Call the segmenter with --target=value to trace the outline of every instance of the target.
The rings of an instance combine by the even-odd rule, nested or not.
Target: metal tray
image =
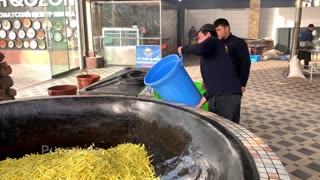
[[[110,76],[103,79],[85,88],[78,91],[79,95],[101,95],[105,94],[112,95],[136,96],[145,88],[145,84],[140,82],[142,81],[141,80],[145,75],[148,72],[149,68],[145,68],[127,67],[115,73]],[[138,73],[136,72],[141,72],[141,74],[139,78],[139,82],[135,83],[130,82],[126,81],[126,83],[121,82],[121,78],[127,74],[130,73]]]

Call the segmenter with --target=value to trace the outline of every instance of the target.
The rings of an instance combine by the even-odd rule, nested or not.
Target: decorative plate
[[[13,26],[16,30],[17,29],[21,28],[21,22],[17,19],[16,19],[13,24]]]
[[[0,40],[0,47],[2,48],[6,48],[7,44],[8,43],[4,40]]]
[[[63,34],[63,36],[68,38],[72,36],[72,30],[68,27],[66,28],[64,28],[61,33]]]
[[[40,49],[45,49],[46,47],[46,43],[44,41],[40,41],[39,40],[38,45]]]
[[[17,39],[15,43],[15,44],[17,48],[21,48],[23,45],[23,44],[22,40],[18,39]]]
[[[30,48],[35,49],[38,47],[38,44],[36,40],[31,40],[30,43]]]
[[[25,38],[26,34],[24,30],[19,30],[18,33],[18,37],[22,39]]]
[[[38,21],[34,21],[33,23],[33,27],[35,30],[39,30],[41,27],[41,23]]]
[[[8,36],[10,40],[15,40],[16,38],[16,33],[14,31],[10,31]]]
[[[11,29],[11,22],[7,20],[3,20],[2,22],[2,26],[4,30],[8,30]]]
[[[41,30],[38,30],[36,34],[37,38],[40,39],[44,39],[45,36],[45,32]]]
[[[56,42],[60,42],[62,40],[62,36],[60,32],[56,32],[54,35],[54,39]]]
[[[29,48],[30,45],[28,41],[24,41],[23,44],[24,48]]]
[[[52,28],[52,24],[50,20],[46,19],[41,22],[43,23],[41,23],[43,28],[47,30],[51,29]]]
[[[75,38],[78,38],[78,32],[76,30],[73,34]]]
[[[0,32],[0,38],[2,39],[6,38],[7,34],[5,30],[1,29]]]
[[[28,18],[24,18],[22,22],[23,26],[27,28],[31,27],[31,20]]]
[[[36,34],[34,29],[33,28],[29,28],[27,31],[27,37],[30,38],[34,38]]]
[[[78,23],[77,22],[75,19],[72,19],[70,22],[70,27],[72,28],[76,28]]]
[[[62,25],[61,21],[58,20],[54,22],[54,26],[53,24],[54,29],[59,30],[61,30],[63,26],[63,23]]]
[[[8,43],[8,47],[11,48],[15,47],[14,46],[14,42],[13,41],[9,41]]]

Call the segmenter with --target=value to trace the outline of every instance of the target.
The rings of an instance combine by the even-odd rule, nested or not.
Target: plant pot
[[[94,74],[89,74],[87,75],[81,75],[77,76],[78,85],[79,89],[82,89],[100,80],[100,75]]]
[[[86,64],[86,68],[89,69],[93,69],[100,68],[104,67],[104,59],[101,57],[86,57],[85,60]]]
[[[60,85],[56,86],[53,86],[48,88],[48,92],[49,96],[53,96],[70,95],[77,95],[77,86],[73,85]]]

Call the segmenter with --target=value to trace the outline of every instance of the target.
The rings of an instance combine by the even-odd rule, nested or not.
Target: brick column
[[[260,9],[260,0],[250,0],[249,18],[249,27],[248,38],[250,38],[254,39],[258,38],[259,31],[259,27]]]

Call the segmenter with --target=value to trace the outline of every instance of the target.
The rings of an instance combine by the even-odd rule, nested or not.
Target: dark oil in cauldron
[[[127,114],[82,114],[78,116],[60,115],[55,117],[49,116],[43,116],[35,117],[28,123],[22,123],[15,127],[7,130],[12,132],[6,132],[6,145],[0,146],[1,155],[0,156],[0,161],[7,157],[18,158],[26,154],[37,153],[45,153],[52,151],[56,148],[88,147],[93,144],[97,147],[107,149],[122,143],[129,143],[144,144],[149,154],[152,155],[152,163],[155,167],[156,175],[163,177],[160,179],[170,179],[182,177],[186,177],[197,180],[204,171],[210,176],[214,176],[215,172],[211,170],[212,168],[198,161],[207,161],[198,157],[197,158],[198,163],[194,163],[194,157],[199,155],[196,150],[190,147],[191,139],[190,135],[181,128],[170,126],[164,122],[155,120],[153,121],[143,119],[135,114]],[[205,165],[199,168],[199,164]]]

